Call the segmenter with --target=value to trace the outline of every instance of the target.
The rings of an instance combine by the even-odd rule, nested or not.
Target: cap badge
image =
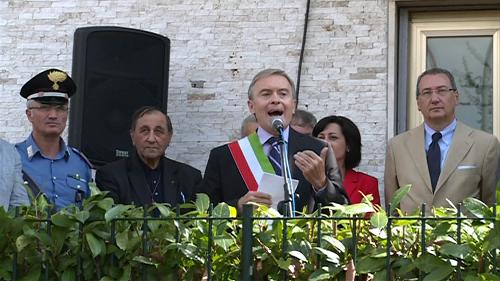
[[[47,75],[48,79],[54,83],[51,87],[55,90],[59,90],[59,86],[58,84],[59,82],[63,82],[67,78],[67,74],[63,72],[59,71],[52,71]]]

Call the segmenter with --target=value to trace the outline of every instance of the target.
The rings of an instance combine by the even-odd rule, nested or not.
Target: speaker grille
[[[76,96],[71,100],[70,130],[69,139],[70,145],[77,147],[97,166],[113,161],[128,154],[132,147],[129,132],[132,113],[137,109],[144,105],[156,106],[166,111],[166,107],[168,96],[168,71],[170,42],[167,38],[160,35],[138,30],[114,27],[93,27],[77,29],[75,33],[75,43],[73,57],[73,76],[78,88]]]

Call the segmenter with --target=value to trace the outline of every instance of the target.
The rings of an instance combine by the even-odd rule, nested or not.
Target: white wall
[[[172,143],[167,152],[168,156],[204,170],[209,150],[237,136],[241,121],[248,112],[246,106],[246,90],[253,75],[264,68],[271,67],[283,68],[295,79],[297,71],[303,29],[306,0],[114,0],[107,1],[58,0],[0,0],[0,137],[12,142],[20,141],[30,133],[30,125],[24,117],[25,102],[18,94],[21,87],[31,76],[46,68],[55,67],[71,71],[73,35],[76,28],[85,26],[112,25],[141,29],[165,35],[171,39],[171,53],[168,110],[173,122],[175,134]],[[299,107],[308,109],[319,118],[332,114],[343,114],[358,123],[363,137],[363,160],[359,169],[382,179],[387,127],[387,75],[386,0],[354,0],[342,1],[312,0],[309,29],[302,73]],[[205,86],[201,89],[191,87],[190,80],[205,80]]]

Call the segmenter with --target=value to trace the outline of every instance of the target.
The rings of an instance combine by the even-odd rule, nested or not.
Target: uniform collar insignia
[[[34,154],[33,147],[34,146],[30,145],[27,147],[27,152],[28,158],[32,159],[30,158],[32,158]]]

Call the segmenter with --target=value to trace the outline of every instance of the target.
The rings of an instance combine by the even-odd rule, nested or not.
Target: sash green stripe
[[[253,133],[248,136],[248,138],[249,142],[254,152],[257,159],[260,164],[263,171],[267,173],[274,174],[275,174],[274,168],[273,167],[268,158],[265,154],[263,149],[263,145],[261,144],[257,134]]]

